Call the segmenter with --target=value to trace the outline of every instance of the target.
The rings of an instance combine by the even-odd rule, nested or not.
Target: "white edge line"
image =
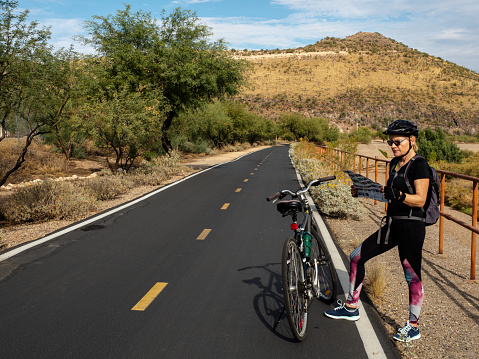
[[[178,184],[210,170],[228,163],[234,162],[246,156],[261,150],[260,148],[259,150],[248,153],[233,160],[221,163],[208,168],[190,175],[184,178],[165,186],[144,195],[132,201],[120,206],[101,214],[92,217],[79,223],[73,225],[64,229],[28,243],[17,248],[0,255],[0,263],[22,252],[44,243],[94,222],[131,206],[157,194]]]
[[[331,236],[329,231],[318,211],[309,193],[306,193],[307,198],[311,206],[313,216],[326,243],[336,269],[340,283],[345,292],[345,300],[347,297],[347,293],[349,289],[349,276],[348,271]],[[366,352],[369,358],[375,358],[373,359],[383,358],[388,359],[373,328],[368,316],[360,300],[359,301],[358,306],[361,310],[361,319],[355,322]],[[303,182],[300,174],[295,168],[298,181],[301,187],[303,187]],[[294,164],[291,158],[291,161],[294,168]]]

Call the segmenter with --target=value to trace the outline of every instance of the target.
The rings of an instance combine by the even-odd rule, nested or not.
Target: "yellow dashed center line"
[[[254,173],[250,173],[250,175],[254,175]]]
[[[248,182],[248,179],[245,179],[244,182]]]
[[[138,311],[144,311],[153,301],[161,292],[166,286],[168,284],[163,282],[157,282],[148,292],[131,310]]]
[[[211,229],[204,229],[201,233],[197,238],[197,240],[204,240],[208,235],[211,231]]]
[[[242,189],[243,188],[237,188],[235,192],[240,192]]]
[[[229,207],[230,203],[225,203],[222,207],[222,208],[220,209],[225,210]]]

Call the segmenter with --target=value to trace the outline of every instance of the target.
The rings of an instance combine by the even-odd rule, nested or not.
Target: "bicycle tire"
[[[282,279],[284,302],[286,312],[290,328],[295,338],[299,341],[303,341],[306,333],[307,321],[307,310],[308,304],[305,296],[304,279],[304,271],[300,253],[294,239],[290,238],[284,242],[282,257]]]
[[[315,294],[320,300],[327,304],[333,303],[337,297],[337,273],[326,245],[322,237],[316,229],[314,225],[311,234],[314,239],[312,240],[311,257],[312,263],[315,259],[317,263],[318,276],[316,286],[319,291]]]

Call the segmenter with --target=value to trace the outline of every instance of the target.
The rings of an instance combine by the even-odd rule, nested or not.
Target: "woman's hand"
[[[389,200],[399,202],[403,202],[405,199],[406,195],[400,191],[394,188],[386,186],[383,186],[381,190],[384,195],[385,198]]]
[[[353,185],[351,185],[351,193],[352,197],[356,197],[358,196],[357,191],[358,191],[356,187]]]

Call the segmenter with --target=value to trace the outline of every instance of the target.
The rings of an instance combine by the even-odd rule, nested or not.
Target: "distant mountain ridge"
[[[345,131],[355,128],[356,124],[382,127],[393,120],[403,118],[414,120],[423,128],[427,126],[435,127],[439,126],[446,130],[474,134],[479,132],[479,74],[465,68],[424,53],[377,33],[361,32],[343,39],[328,37],[311,45],[296,49],[235,52],[236,56],[251,61],[253,68],[250,87],[244,90],[241,98],[253,111],[273,119],[286,111],[299,112],[309,116],[325,117]]]

